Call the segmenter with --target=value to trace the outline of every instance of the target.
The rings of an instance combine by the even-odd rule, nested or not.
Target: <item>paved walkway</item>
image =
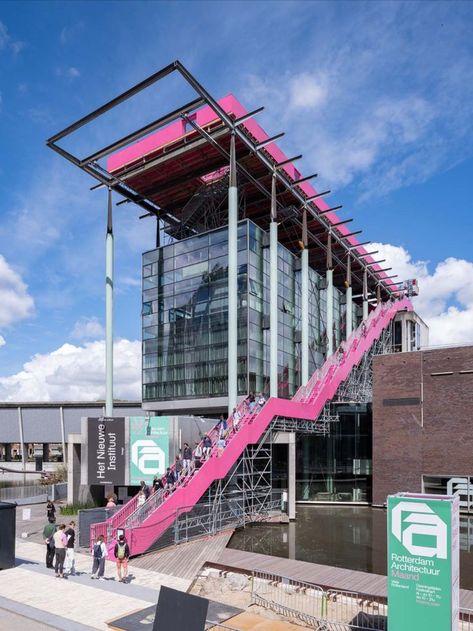
[[[76,553],[76,569],[79,575],[63,579],[56,579],[53,571],[45,568],[45,545],[17,538],[16,547],[17,567],[0,572],[0,630],[13,628],[3,625],[3,609],[57,629],[64,629],[68,631],[87,629],[108,629],[107,621],[157,602],[160,586],[165,585],[175,589],[186,591],[192,581],[160,573],[133,567],[130,572],[131,583],[125,584],[119,583],[116,578],[115,563],[107,561],[104,581],[90,580],[91,564],[92,560],[89,555]],[[33,631],[43,631],[42,627],[29,627]]]

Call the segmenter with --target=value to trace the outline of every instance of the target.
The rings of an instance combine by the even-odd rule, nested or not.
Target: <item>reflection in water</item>
[[[349,506],[311,506],[297,505],[297,520],[289,524],[272,524],[258,523],[235,532],[228,547],[264,554],[386,575],[386,511],[369,507]],[[473,516],[460,516],[460,586],[465,589],[473,589]]]

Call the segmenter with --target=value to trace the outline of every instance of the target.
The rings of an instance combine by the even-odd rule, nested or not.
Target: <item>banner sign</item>
[[[388,498],[388,631],[405,631],[410,628],[419,631],[430,631],[437,629],[444,631],[457,631],[459,616],[459,498],[455,496],[401,493]]]
[[[87,456],[88,484],[112,485],[123,485],[125,481],[125,421],[124,417],[87,418],[87,439],[88,443]]]
[[[168,465],[169,459],[169,417],[130,417],[130,485],[139,485],[143,479],[146,483],[151,483],[155,475],[163,475]]]

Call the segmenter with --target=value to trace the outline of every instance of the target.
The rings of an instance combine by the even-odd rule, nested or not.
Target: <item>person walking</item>
[[[106,508],[115,508],[116,506],[115,497],[112,495],[108,497],[107,500]]]
[[[164,489],[164,485],[163,478],[158,476],[157,474],[156,474],[153,480],[153,490],[155,493],[160,490]]]
[[[54,562],[55,550],[54,539],[53,537],[56,531],[55,517],[50,517],[46,525],[43,530],[43,538],[46,545],[46,567],[50,569],[54,569]]]
[[[263,393],[260,393],[258,398],[258,402],[257,402],[260,409],[265,405],[266,401],[265,397],[264,397]]]
[[[53,500],[52,500],[48,498],[48,501],[46,507],[48,521],[52,518],[55,520],[56,519],[55,512],[56,514],[56,509]]]
[[[176,482],[176,476],[173,470],[169,467],[168,467],[166,471],[166,488],[168,491],[172,491]]]
[[[75,575],[75,555],[74,551],[75,541],[75,522],[71,521],[68,526],[65,532],[66,538],[67,536],[66,552],[64,568],[65,573],[71,575]]]
[[[184,442],[183,457],[183,466],[187,473],[190,473],[192,461],[192,451],[187,442],[185,444]]]
[[[67,538],[65,534],[65,524],[60,524],[58,529],[53,536],[55,548],[55,572],[56,578],[64,578],[64,563],[66,555]]]
[[[138,495],[137,504],[138,508],[139,507],[143,505],[146,501],[146,498],[143,490],[141,488]]]
[[[217,457],[219,457],[220,458],[223,454],[224,448],[225,450],[226,443],[225,439],[222,437],[220,437],[217,442]]]
[[[146,481],[141,481],[140,483],[141,489],[143,492],[145,496],[145,500],[146,498],[147,500],[150,495],[150,490],[148,486],[145,482]]]
[[[250,392],[247,399],[248,407],[248,409],[250,413],[253,412],[254,408],[256,404],[255,396],[253,392]]]
[[[233,408],[232,417],[232,422],[234,431],[237,432],[241,418],[241,413],[235,408],[237,407]]]
[[[92,548],[93,564],[91,578],[92,579],[104,580],[103,579],[105,568],[105,560],[108,555],[107,548],[104,542],[104,535],[99,535],[96,540]]]
[[[222,413],[218,425],[218,434],[219,438],[223,438],[224,439],[226,438],[227,430],[227,420]]]
[[[203,440],[203,456],[204,454],[206,461],[210,456],[210,455],[212,447],[212,442],[208,434],[205,434]]]
[[[117,574],[118,576],[119,582],[125,582],[128,574],[128,561],[130,554],[129,547],[124,534],[121,534],[114,548],[114,555],[116,559]]]
[[[179,455],[176,455],[175,464],[176,483],[177,482],[179,482],[183,468],[183,464],[181,459]]]
[[[201,462],[203,455],[203,448],[200,443],[196,442],[195,441],[194,454],[194,465],[195,469],[199,469],[201,466],[202,462]]]

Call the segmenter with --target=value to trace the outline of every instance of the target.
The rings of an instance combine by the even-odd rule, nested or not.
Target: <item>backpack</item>
[[[117,555],[117,559],[122,560],[126,557],[126,545],[128,544],[124,543],[126,544],[118,544]]]
[[[94,544],[93,553],[93,557],[97,559],[101,559],[102,557],[102,547],[100,543],[96,543]]]

